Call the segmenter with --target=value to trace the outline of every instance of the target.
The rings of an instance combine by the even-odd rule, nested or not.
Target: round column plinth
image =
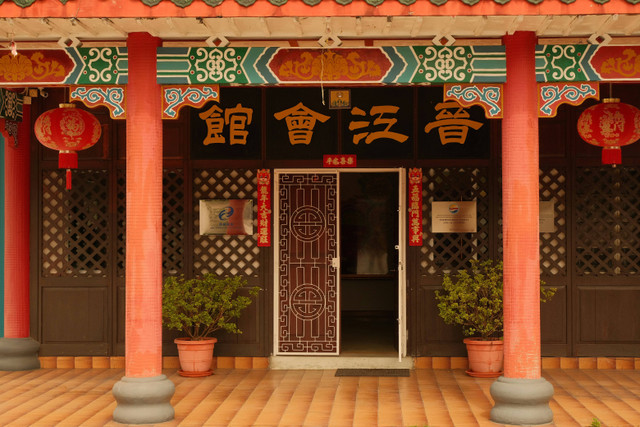
[[[174,409],[171,405],[170,401],[175,391],[175,385],[164,375],[154,377],[140,378],[124,377],[114,385],[112,391],[117,403],[113,416],[114,421],[125,424],[153,424],[169,421],[174,418]]]
[[[543,378],[532,379],[508,378],[501,376],[491,386],[490,391],[495,403],[490,414],[491,421],[501,424],[520,425],[537,425],[551,423],[554,417],[549,404],[554,392],[553,385]]]
[[[38,358],[38,353],[40,344],[32,338],[0,338],[0,371],[13,371],[34,370],[40,368],[40,362]]]

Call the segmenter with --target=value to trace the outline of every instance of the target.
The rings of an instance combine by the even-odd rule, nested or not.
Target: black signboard
[[[342,110],[342,152],[348,154],[356,154],[358,159],[407,159],[413,157],[413,119],[414,115],[413,102],[413,90],[409,88],[385,87],[387,88],[355,88],[351,90],[351,110]]]
[[[199,109],[191,109],[191,159],[261,159],[261,149],[262,110],[261,105],[262,96],[260,88],[239,88],[222,87],[220,91],[220,102],[211,102]]]
[[[427,88],[418,88],[418,158],[489,158],[490,144],[490,120],[485,118],[484,110],[478,106],[464,108],[454,101],[443,101],[443,87],[429,87]]]
[[[266,90],[266,112],[267,158],[275,160],[290,159],[322,159],[324,154],[337,154],[338,125],[337,110],[329,110],[328,99],[323,103],[322,92],[321,88],[311,88],[289,87],[287,88],[270,88]]]

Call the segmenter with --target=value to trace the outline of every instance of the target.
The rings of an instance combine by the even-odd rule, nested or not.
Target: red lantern
[[[602,163],[616,165],[621,163],[621,152],[620,147],[631,144],[640,139],[640,110],[633,106],[622,103],[616,98],[607,98],[600,104],[590,107],[583,112],[578,120],[578,131],[583,140],[590,144],[603,147],[602,156]]]
[[[66,169],[66,189],[71,189],[71,169],[77,168],[78,164],[77,152],[91,147],[98,141],[101,135],[101,126],[97,118],[87,111],[75,108],[75,104],[60,104],[60,108],[49,110],[39,116],[35,123],[35,134],[40,143],[49,148],[59,151],[59,168]]]

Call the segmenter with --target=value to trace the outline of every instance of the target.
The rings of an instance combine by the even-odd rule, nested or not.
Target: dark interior
[[[341,354],[386,356],[397,354],[398,282],[398,252],[395,247],[398,243],[398,174],[393,172],[373,173],[340,173],[340,204],[341,292]]]

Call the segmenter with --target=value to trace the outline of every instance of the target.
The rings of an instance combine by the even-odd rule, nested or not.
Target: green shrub
[[[222,278],[212,274],[207,274],[202,277],[187,280],[184,276],[166,278],[163,285],[162,300],[163,322],[166,327],[184,332],[191,340],[199,340],[209,337],[213,332],[222,329],[232,333],[242,333],[235,322],[243,310],[250,305],[252,301],[251,297],[256,297],[260,289],[259,287],[253,287],[248,290],[250,297],[237,294],[239,289],[247,286],[247,280],[240,276],[226,277]]]
[[[462,325],[464,336],[475,336],[484,339],[501,336],[503,331],[503,266],[502,262],[470,260],[472,267],[468,270],[458,270],[454,281],[448,274],[443,277],[442,291],[436,291],[436,297],[438,304],[439,314],[447,324],[455,324]],[[541,283],[541,301],[545,302],[555,294],[556,288],[546,289],[542,288],[543,282]]]

